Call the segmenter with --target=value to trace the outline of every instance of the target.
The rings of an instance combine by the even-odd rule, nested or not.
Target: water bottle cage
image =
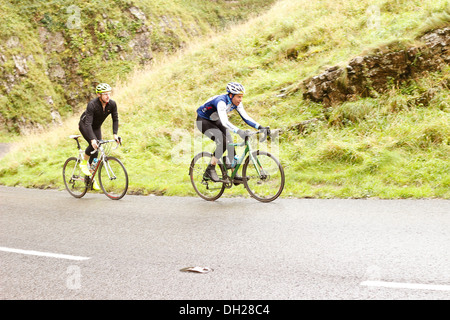
[[[238,156],[236,155],[235,155],[231,165],[232,168],[235,168],[237,164],[238,160]]]
[[[98,162],[97,158],[93,158],[95,159],[93,160],[90,168],[91,173],[94,171],[96,167]]]

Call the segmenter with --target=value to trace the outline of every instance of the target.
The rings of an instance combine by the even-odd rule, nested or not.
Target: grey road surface
[[[264,204],[250,198],[222,198],[213,203],[197,198],[140,196],[127,195],[121,201],[112,201],[102,194],[88,193],[83,199],[75,199],[64,191],[0,187],[0,300],[29,299],[84,299],[219,300],[252,299],[258,300],[351,299],[431,299],[448,300],[450,296],[450,200],[352,200],[278,199],[272,203]],[[208,273],[180,272],[184,267],[212,268]]]

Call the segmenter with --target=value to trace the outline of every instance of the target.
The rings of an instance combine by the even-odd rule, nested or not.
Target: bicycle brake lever
[[[260,143],[261,141],[261,143],[265,141],[266,140],[268,135],[267,136],[267,131],[265,130],[261,130],[258,132],[262,133],[262,135],[259,140]]]

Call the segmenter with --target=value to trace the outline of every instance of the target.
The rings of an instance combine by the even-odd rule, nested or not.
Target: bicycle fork
[[[106,170],[109,180],[115,180],[116,178],[116,177],[112,169],[109,164],[108,160],[105,157],[103,160],[103,166]]]
[[[257,156],[256,157],[257,150],[254,157],[253,152],[250,152],[249,155],[250,159],[254,166],[257,172],[259,177],[263,180],[267,178],[267,175],[260,162]]]

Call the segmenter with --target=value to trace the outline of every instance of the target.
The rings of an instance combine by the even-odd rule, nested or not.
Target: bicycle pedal
[[[235,186],[242,184],[244,184],[244,180],[238,179],[234,179],[233,182]]]

